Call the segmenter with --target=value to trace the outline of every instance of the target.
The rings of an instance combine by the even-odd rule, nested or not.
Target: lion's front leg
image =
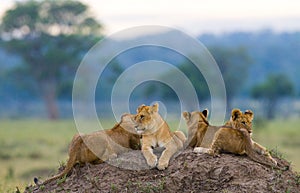
[[[180,149],[183,147],[183,144],[180,140],[179,143],[181,144],[176,143],[176,142],[173,138],[165,144],[164,145],[165,149],[166,148],[162,153],[160,158],[158,162],[157,168],[160,170],[163,170],[167,168],[170,160],[173,155]]]
[[[153,154],[153,150],[151,146],[152,145],[143,144],[142,146],[142,150],[143,156],[144,156],[146,160],[148,165],[151,167],[155,167],[157,163],[157,156]]]
[[[273,158],[272,157],[265,147],[264,147],[257,143],[253,141],[252,142],[252,146],[255,152],[256,152],[267,157],[268,159],[276,165],[277,165],[277,161]]]
[[[269,154],[265,147],[264,147],[257,143],[253,141],[252,142],[252,146],[254,150],[258,153],[262,155],[266,155]]]

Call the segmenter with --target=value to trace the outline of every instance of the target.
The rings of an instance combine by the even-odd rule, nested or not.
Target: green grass
[[[5,192],[5,190],[11,190],[17,186],[22,187],[22,191],[25,186],[33,182],[33,177],[37,176],[37,177],[41,176],[44,178],[55,171],[59,164],[59,162],[67,159],[67,154],[68,144],[76,131],[73,121],[66,120],[54,122],[46,120],[0,120],[0,158],[1,162],[0,177],[0,181],[3,182],[0,186],[0,192]]]
[[[62,120],[53,122],[48,120],[32,120],[0,120],[0,192],[14,192],[17,185],[23,192],[26,185],[33,184],[33,177],[40,177],[43,181],[48,176],[55,173],[62,162],[66,162],[67,158],[68,147],[73,135],[78,132],[76,128],[73,120]],[[294,171],[300,171],[300,120],[291,119],[286,121],[278,120],[267,122],[263,124],[263,128],[259,128],[254,127],[254,138],[258,143],[271,149],[277,148],[283,155],[283,157],[292,162]],[[114,121],[107,121],[102,125],[106,128],[110,128],[114,125]],[[171,128],[174,124],[170,123]]]
[[[269,121],[261,127],[258,128],[254,127],[253,132],[254,134],[252,138],[264,146],[271,150],[272,149],[278,150],[283,156],[287,160],[292,162],[292,167],[294,171],[300,172],[300,119],[290,119],[286,120],[278,119],[273,121]]]
[[[0,192],[12,192],[16,186],[20,186],[22,192],[26,186],[33,183],[33,177],[39,177],[43,180],[48,176],[55,173],[61,162],[65,162],[68,157],[68,146],[74,134],[78,133],[73,120],[61,120],[57,121],[41,120],[0,120]],[[103,124],[104,127],[112,127],[114,123],[108,121]]]

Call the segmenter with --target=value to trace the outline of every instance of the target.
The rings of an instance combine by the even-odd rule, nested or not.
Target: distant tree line
[[[59,119],[59,111],[57,105],[57,100],[71,100],[72,84],[76,70],[85,53],[98,41],[102,38],[102,25],[91,15],[87,6],[78,1],[56,0],[46,0],[44,1],[25,1],[17,2],[13,8],[5,12],[0,25],[0,55],[4,60],[0,62],[0,96],[2,100],[12,98],[18,95],[20,101],[43,99],[50,119]],[[208,34],[203,35],[198,38],[206,45],[218,64],[224,79],[227,93],[228,111],[232,108],[231,102],[236,97],[252,97],[262,102],[265,107],[267,118],[273,118],[276,107],[282,97],[300,96],[300,77],[297,73],[300,69],[300,57],[296,50],[300,50],[300,32],[291,33],[275,34],[270,31],[264,31],[256,33],[235,33],[216,36]],[[101,92],[96,91],[96,100],[109,101],[112,88],[119,75],[131,64],[150,59],[158,53],[163,58],[157,58],[174,64],[188,77],[195,87],[199,100],[209,100],[209,89],[202,75],[192,63],[175,55],[169,51],[161,48],[145,48],[145,50],[136,51],[132,50],[122,56],[111,61],[100,80],[105,82]],[[146,98],[176,100],[178,99],[173,90],[160,83],[148,83],[132,96],[138,98]],[[13,61],[12,57],[18,59]]]

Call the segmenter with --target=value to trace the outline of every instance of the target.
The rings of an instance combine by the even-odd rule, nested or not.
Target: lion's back
[[[222,127],[216,132],[215,139],[216,139],[215,143],[217,143],[219,147],[222,147],[222,151],[229,152],[237,154],[243,154],[245,151],[245,141],[242,133],[238,130],[233,128],[227,127]]]
[[[220,128],[215,126],[209,126],[207,129],[205,134],[201,143],[201,146],[199,147],[209,148],[212,143],[214,137],[216,133]]]

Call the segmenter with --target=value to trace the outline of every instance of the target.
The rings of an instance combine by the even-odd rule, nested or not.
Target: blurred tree
[[[117,59],[114,59],[108,64],[107,69],[108,70],[104,71],[104,75],[107,71],[108,73],[106,74],[107,78],[106,78],[107,83],[112,85],[113,86],[116,81],[121,74],[124,70],[124,68]]]
[[[217,63],[223,76],[224,81],[225,83],[227,98],[227,111],[231,111],[232,107],[231,102],[232,104],[232,100],[236,95],[239,92],[243,89],[243,83],[247,80],[248,70],[252,61],[245,48],[241,47],[234,48],[216,47],[211,47],[209,49]]]
[[[185,61],[180,64],[179,63],[178,69],[185,74],[185,75],[189,80],[192,84],[197,94],[199,100],[202,101],[208,98],[209,96],[209,90],[205,80],[201,73],[196,66],[192,64],[189,60],[185,60]],[[144,89],[144,97],[148,97],[146,98],[153,97],[160,97],[163,99],[174,100],[178,100],[178,97],[174,91],[174,90],[170,89],[167,85],[157,82],[155,83],[146,85]],[[177,76],[175,72],[168,72],[161,77],[161,78],[172,79],[176,85],[182,85],[182,79],[173,78]]]
[[[283,97],[288,96],[292,96],[294,93],[294,87],[292,83],[289,79],[285,74],[272,74],[268,76],[268,78],[263,82],[253,87],[251,91],[251,95],[255,98],[264,100],[263,101],[263,103],[265,107],[266,113],[267,118],[270,119],[274,118],[276,108],[278,100]]]
[[[237,93],[243,89],[242,84],[247,80],[248,70],[252,61],[246,50],[242,47],[234,48],[228,48],[216,46],[209,49],[217,63],[223,76],[225,83],[227,94],[227,110],[231,112],[231,102],[234,97]],[[177,66],[189,79],[193,85],[200,101],[207,100],[209,96],[209,89],[207,84],[203,76],[196,66],[194,66],[190,61],[186,60]],[[152,95],[159,95],[162,97],[172,99],[177,99],[177,96],[170,90],[162,88],[158,88],[156,85],[152,87],[148,87],[149,91],[145,92],[146,96],[152,91]],[[174,74],[170,73],[165,75],[165,77],[169,76],[174,78]],[[200,60],[197,62],[201,63],[201,58],[197,58],[197,56],[194,56],[196,60]],[[181,81],[180,79],[176,81]]]
[[[113,88],[118,78],[124,70],[123,66],[119,63],[118,59],[114,58],[113,60],[109,62],[101,74],[101,75],[99,78],[95,93],[95,99],[104,103],[110,104],[111,96]]]
[[[35,79],[40,93],[46,105],[50,119],[57,119],[59,116],[58,108],[56,102],[58,85],[62,83],[69,74],[74,74],[81,59],[88,50],[99,38],[97,38],[100,32],[101,26],[94,18],[90,17],[87,6],[77,1],[57,0],[51,0],[39,1],[31,0],[23,2],[17,2],[15,6],[10,10],[6,11],[2,19],[1,26],[1,36],[5,41],[5,48],[11,52],[20,55],[25,62],[28,69],[26,70],[27,74]]]
[[[207,99],[210,95],[209,94],[209,89],[205,80],[203,76],[196,66],[192,65],[188,60],[187,62],[183,63],[179,66],[179,68],[189,79],[193,85],[195,89],[197,94],[200,101]]]

